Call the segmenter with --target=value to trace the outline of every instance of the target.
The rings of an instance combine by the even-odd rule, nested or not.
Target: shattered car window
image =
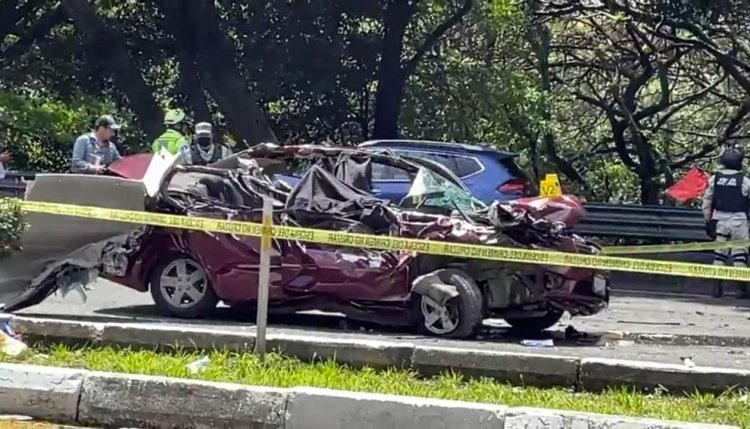
[[[468,192],[458,186],[445,178],[431,171],[424,168],[420,168],[405,199],[416,207],[440,207],[448,209],[458,209],[468,214],[474,214],[482,210],[486,209],[486,205],[474,197]]]

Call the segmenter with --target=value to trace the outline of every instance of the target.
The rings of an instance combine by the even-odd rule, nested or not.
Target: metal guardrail
[[[577,233],[590,236],[647,240],[656,242],[669,241],[708,241],[702,214],[699,209],[652,205],[625,205],[592,203],[585,205],[587,216],[574,229]]]
[[[616,204],[591,203],[585,205],[587,212],[586,218],[574,228],[576,232],[583,235],[607,238],[637,239],[656,242],[671,241],[707,241],[702,213],[697,209],[662,206],[624,205]],[[0,181],[0,195],[22,198],[26,187],[25,181],[33,180],[36,174],[32,172],[23,172],[7,171],[4,179]]]
[[[29,172],[7,171],[5,177],[0,182],[0,196],[22,198],[24,195],[26,187],[26,181],[33,180],[35,177],[35,173]]]

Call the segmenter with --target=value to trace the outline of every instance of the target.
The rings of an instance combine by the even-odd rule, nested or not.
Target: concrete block
[[[354,366],[389,367],[409,367],[414,347],[412,343],[351,338],[337,338],[309,335],[305,336],[284,334],[270,334],[267,338],[267,346],[269,350],[278,351],[287,355],[296,357],[305,361],[320,359],[334,359],[339,362]]]
[[[584,390],[600,390],[614,386],[633,386],[645,390],[650,390],[658,388],[665,388],[674,393],[693,392],[697,389],[701,391],[719,393],[735,387],[745,388],[750,387],[750,370],[707,367],[690,367],[683,365],[670,364],[642,361],[636,361],[596,358],[584,358],[581,362],[580,383]]]
[[[477,377],[489,377],[517,384],[522,384],[544,386],[574,386],[577,382],[580,359],[574,357],[539,354],[506,352],[471,349],[464,349],[429,346],[416,346],[412,361],[413,367],[421,373],[432,375],[450,369],[468,376]]]
[[[284,389],[262,388],[224,383],[217,383],[125,374],[99,373],[93,372],[88,375],[83,386],[79,408],[78,424],[108,427],[131,427],[234,428],[261,428],[265,429],[284,428],[286,407],[289,391]]]
[[[504,429],[545,429],[549,428],[566,429],[703,429],[734,428],[731,426],[712,425],[649,419],[634,418],[621,416],[574,412],[570,411],[518,407],[508,408],[505,420]]]
[[[179,326],[172,326],[156,323],[152,324],[138,323],[107,323],[101,337],[102,343],[132,346],[159,347],[157,346],[207,350],[224,348],[234,351],[245,351],[252,350],[254,346],[254,335],[250,333],[222,331],[197,327]]]
[[[37,318],[15,316],[10,320],[14,328],[26,338],[51,340],[58,341],[95,343],[99,341],[102,335],[105,325],[104,323],[55,319]]]
[[[0,414],[26,415],[37,419],[67,422],[75,422],[77,414],[78,403],[86,371],[62,368],[9,364],[0,363]]]
[[[389,395],[368,394],[309,388],[293,389],[289,402],[286,429],[389,429],[398,428],[421,429],[453,429],[457,428],[486,429],[498,429],[503,427],[504,417],[507,407],[502,406]]]

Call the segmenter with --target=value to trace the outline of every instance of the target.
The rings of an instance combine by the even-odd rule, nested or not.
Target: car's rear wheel
[[[483,318],[482,307],[482,293],[471,276],[463,270],[457,269],[446,269],[438,271],[438,276],[441,282],[457,287],[458,296],[450,299],[443,306],[427,295],[417,295],[415,300],[416,310],[417,327],[420,332],[429,335],[456,338],[465,338],[474,334],[481,323]]]
[[[185,318],[195,318],[208,316],[215,310],[219,300],[212,287],[205,271],[196,261],[189,257],[183,255],[173,257],[161,264],[154,270],[151,280],[151,293],[158,310],[161,314]]]
[[[505,318],[505,321],[511,326],[513,331],[522,334],[535,334],[545,330],[555,325],[562,317],[564,313],[563,311],[555,309],[550,309],[543,316]]]

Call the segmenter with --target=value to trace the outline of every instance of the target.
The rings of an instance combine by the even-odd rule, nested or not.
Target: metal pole
[[[261,361],[265,361],[266,347],[266,333],[268,309],[270,274],[270,259],[272,247],[272,226],[273,202],[271,198],[264,197],[263,204],[262,232],[259,271],[256,326],[257,330],[255,346],[255,352],[259,357]]]

